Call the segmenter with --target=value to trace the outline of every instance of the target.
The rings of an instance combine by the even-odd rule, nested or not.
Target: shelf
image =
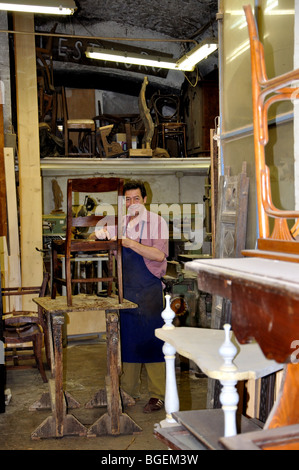
[[[73,174],[92,174],[93,176],[105,174],[130,174],[134,173],[161,174],[172,174],[176,172],[183,172],[184,175],[191,174],[207,175],[210,164],[210,158],[163,158],[108,158],[110,159],[93,157],[89,158],[85,157],[73,157],[69,158],[59,157],[48,157],[41,160],[40,165],[42,176],[55,175],[55,174],[64,175],[69,175],[71,170]]]

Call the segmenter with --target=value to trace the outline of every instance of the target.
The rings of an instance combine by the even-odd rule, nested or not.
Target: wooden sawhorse
[[[117,295],[106,298],[88,295],[78,295],[73,297],[73,305],[68,308],[66,297],[62,296],[52,299],[48,297],[33,299],[42,308],[47,320],[49,348],[51,359],[51,377],[49,381],[49,392],[44,393],[41,398],[30,409],[52,409],[52,414],[41,423],[31,435],[31,439],[52,438],[67,436],[85,436],[90,437],[109,434],[114,435],[138,433],[142,430],[129,416],[122,412],[119,384],[119,378],[121,370],[119,323],[119,310],[125,308],[135,308],[136,304],[125,300],[119,305]],[[62,330],[64,323],[64,314],[73,311],[88,311],[98,310],[105,311],[106,319],[107,347],[107,364],[106,389],[98,392],[94,398],[88,403],[86,407],[102,406],[107,405],[107,412],[88,429],[66,410],[73,408],[77,408],[81,405],[68,393],[63,390],[63,361]],[[133,400],[123,392],[122,397],[124,402]]]

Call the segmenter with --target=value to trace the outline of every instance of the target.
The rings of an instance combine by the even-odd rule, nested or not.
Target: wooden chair
[[[100,122],[100,127],[97,127],[96,134],[96,141],[98,150],[106,157],[125,155],[132,157],[151,157],[153,153],[151,145],[154,132],[154,124],[147,104],[146,95],[146,88],[148,84],[148,78],[144,77],[138,99],[139,115],[134,114],[120,115],[113,115],[103,114],[95,117],[94,120]],[[125,151],[122,147],[121,144],[112,140],[113,133],[116,133],[116,127],[119,132],[125,132],[127,148]],[[137,148],[133,148],[132,141],[132,137],[136,137],[137,143]],[[139,141],[142,142],[138,147]]]
[[[69,119],[68,112],[66,95],[65,94],[65,89],[63,86],[61,91],[62,95],[63,117],[64,134],[65,146],[65,156],[77,156],[81,155],[86,156],[95,156],[95,123],[93,119]],[[75,132],[79,133],[78,140],[78,151],[70,151],[69,147],[70,141],[70,132]]]
[[[180,117],[180,98],[175,95],[162,95],[158,93],[152,97],[153,107],[155,112],[157,140],[157,146],[167,149],[168,145],[168,141],[175,141],[177,145],[177,156],[182,157],[187,157],[186,140],[186,124],[181,122]]]
[[[118,156],[129,153],[124,149],[122,148],[121,144],[113,140],[114,135],[118,133],[126,134],[127,149],[132,147],[128,141],[127,126],[133,126],[136,121],[140,121],[139,114],[103,114],[101,111],[101,105],[99,101],[98,105],[99,107],[99,114],[93,118],[95,123],[96,154],[102,157],[106,157],[106,158]]]
[[[113,282],[118,282],[118,291],[119,303],[122,303],[123,297],[122,274],[121,243],[121,231],[123,211],[123,180],[119,178],[89,178],[85,179],[69,179],[67,183],[67,217],[66,240],[52,240],[52,290],[51,295],[52,299],[56,299],[57,284],[66,285],[67,306],[72,306],[72,285],[75,283],[99,282],[106,281],[108,284],[108,297],[112,292],[112,286]],[[75,216],[73,212],[73,199],[74,193],[80,193],[89,194],[115,192],[117,193],[117,216],[111,216],[111,225],[117,225],[117,236],[115,240],[96,240],[76,238],[76,230],[85,227],[95,229],[96,225],[104,216],[100,215]],[[71,256],[79,252],[89,254],[103,252],[107,252],[109,257],[108,266],[108,277],[87,278],[81,279],[72,277],[71,270]],[[59,276],[58,255],[64,255],[65,263],[65,278]],[[115,253],[117,264],[117,276],[113,275],[113,257]]]
[[[299,79],[299,69],[298,69],[270,79],[267,78],[263,46],[259,39],[258,33],[251,6],[247,4],[244,8],[247,21],[250,43],[253,111],[254,139],[254,144],[256,175],[258,218],[260,239],[258,241],[258,248],[271,251],[286,251],[299,254],[299,244],[294,244],[295,238],[299,232],[299,212],[291,210],[281,210],[275,207],[272,201],[270,181],[270,172],[265,162],[265,147],[268,142],[268,110],[271,105],[277,102],[282,101],[292,100],[299,96],[299,88],[292,86],[292,82]],[[274,227],[271,235],[269,229],[269,222],[270,218],[274,218]],[[290,230],[286,219],[296,219],[293,226]]]
[[[12,310],[6,307],[6,312],[3,316],[3,324],[4,326],[3,335],[5,346],[5,362],[13,361],[13,365],[6,365],[7,369],[22,368],[30,368],[35,366],[20,363],[19,361],[23,361],[35,359],[39,371],[44,382],[48,381],[45,371],[42,358],[42,353],[43,339],[45,344],[47,360],[49,365],[49,358],[47,329],[43,317],[42,310],[38,307],[38,312],[23,310]],[[34,296],[38,294],[40,298],[45,296],[49,275],[45,273],[41,287],[12,287],[2,288],[2,296],[7,297],[29,295]],[[33,354],[24,351],[29,351],[33,349]],[[7,304],[11,302],[8,299]]]

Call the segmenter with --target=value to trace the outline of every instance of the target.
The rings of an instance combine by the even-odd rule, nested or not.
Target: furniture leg
[[[176,379],[175,370],[175,362],[176,352],[175,348],[168,343],[164,343],[163,348],[162,347],[165,358],[166,368],[166,374],[165,397],[165,403],[166,419],[160,422],[161,427],[164,427],[172,425],[177,425],[177,422],[172,418],[172,413],[179,411],[179,399],[178,395]]]
[[[239,396],[236,387],[237,381],[233,380],[225,380],[221,381],[222,389],[220,395],[220,401],[222,405],[222,409],[224,413],[224,436],[226,437],[233,436],[237,434],[236,416],[237,409],[237,405],[239,401]]]
[[[165,342],[162,349],[165,357],[166,371],[165,398],[166,419],[160,422],[161,427],[164,427],[176,425],[178,423],[172,418],[172,413],[179,411],[179,402],[176,379],[175,370],[175,362],[176,350],[173,346],[166,342]],[[165,308],[161,314],[165,324],[162,329],[167,330],[171,330],[175,328],[172,322],[175,316],[174,312],[170,306],[170,295],[166,293],[165,298],[166,303]]]
[[[107,363],[108,373],[105,380],[106,386],[107,412],[92,425],[88,432],[88,437],[93,437],[103,435],[116,435],[137,433],[143,431],[128,415],[122,412],[122,406],[120,397],[119,378],[121,371],[120,345],[119,322],[119,312],[115,310],[113,311],[106,311],[107,352]]]
[[[239,401],[239,396],[235,386],[236,386],[237,382],[234,377],[237,370],[236,365],[232,362],[237,353],[237,349],[230,339],[230,335],[231,325],[226,323],[223,327],[225,332],[225,339],[218,352],[224,360],[224,362],[220,369],[224,376],[220,380],[222,387],[220,395],[220,400],[224,414],[224,436],[227,437],[232,436],[237,434],[236,419],[237,406]]]
[[[52,370],[52,374],[54,371],[54,379],[49,379],[49,395],[42,398],[45,407],[51,406],[52,412],[52,416],[50,416],[31,434],[31,438],[34,439],[60,437],[70,435],[85,436],[88,430],[73,416],[66,413],[66,399],[63,387],[63,358],[62,335],[62,327],[64,323],[64,316],[60,314],[61,315],[53,315],[51,325],[51,335],[53,343],[52,353],[54,356],[54,367]],[[41,409],[41,406],[36,405],[34,409]]]
[[[36,357],[38,368],[43,380],[43,382],[47,383],[48,381],[45,371],[42,359],[42,339],[38,336],[36,336],[36,338],[33,342],[34,352]]]

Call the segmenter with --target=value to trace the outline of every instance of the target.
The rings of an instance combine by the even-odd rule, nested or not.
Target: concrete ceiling
[[[75,16],[59,19],[56,31],[60,34],[69,34],[99,38],[146,38],[148,41],[136,43],[124,40],[123,43],[158,51],[162,53],[170,53],[173,57],[178,58],[194,44],[188,40],[199,42],[208,37],[217,37],[218,27],[216,19],[218,8],[218,0],[112,0],[108,2],[103,0],[75,0],[78,7]],[[89,67],[61,62],[54,65],[56,80],[64,82],[72,80],[76,85],[101,80],[103,88],[114,87],[114,80],[119,85],[120,81],[132,88],[132,83],[137,82],[137,90],[145,73],[134,73],[125,70],[121,71],[103,67]],[[167,77],[159,78],[155,77],[150,81],[160,87],[174,89],[180,87],[184,78],[182,72],[168,72]],[[201,77],[205,76],[218,66],[218,56],[215,52],[210,58],[198,64],[198,72]],[[36,31],[50,31],[54,23],[53,18],[49,19],[40,15],[35,16]],[[161,39],[161,43],[149,41],[154,40]]]
[[[78,9],[75,15],[77,20],[87,25],[87,27],[93,23],[100,24],[104,22],[111,21],[122,24],[125,24],[128,29],[138,27],[168,36],[172,38],[190,38],[201,35],[201,30],[206,28],[215,18],[217,9],[218,0],[136,0],[129,0],[125,1],[115,0],[106,1],[82,0],[77,1]]]

